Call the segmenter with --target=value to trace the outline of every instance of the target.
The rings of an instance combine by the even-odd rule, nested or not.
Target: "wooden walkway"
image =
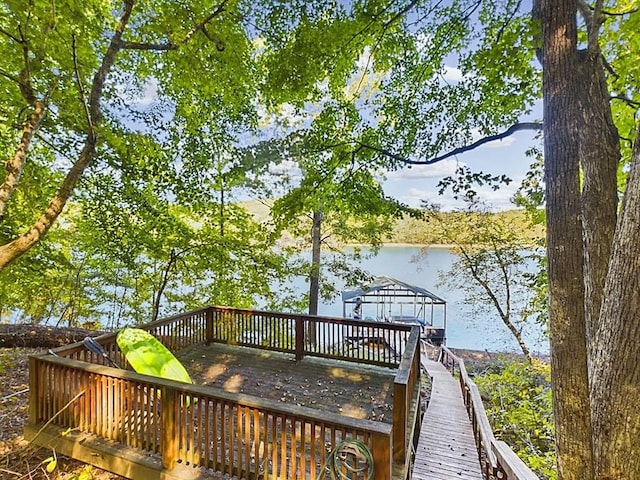
[[[421,425],[421,432],[416,452],[412,480],[448,480],[452,479],[469,480],[483,480],[471,423],[464,405],[458,381],[447,371],[441,363],[430,360],[423,353],[421,362],[432,378],[431,397]]]

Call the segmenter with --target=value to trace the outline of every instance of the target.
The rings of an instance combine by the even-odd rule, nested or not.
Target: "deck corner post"
[[[371,439],[372,443],[372,454],[374,461],[374,476],[375,480],[390,480],[392,472],[392,461],[390,441],[391,439],[389,435],[379,434],[373,434]]]
[[[176,465],[178,445],[176,422],[177,422],[176,408],[177,404],[177,392],[173,389],[169,387],[163,387],[161,391],[161,445],[162,467],[168,470],[172,470]]]
[[[213,323],[213,319],[214,307],[209,307],[206,311],[205,315],[206,331],[206,345],[210,345],[213,340],[213,330],[214,332]]]
[[[405,463],[407,432],[407,386],[403,384],[395,383],[393,397],[393,430],[392,434],[393,452],[393,461],[396,463]]]
[[[297,362],[303,359],[304,355],[305,335],[304,320],[302,316],[296,316],[295,321],[295,358]]]
[[[28,412],[28,421],[29,425],[35,425],[39,422],[38,413],[40,409],[39,402],[39,363],[37,358],[33,356],[29,356],[29,389]]]

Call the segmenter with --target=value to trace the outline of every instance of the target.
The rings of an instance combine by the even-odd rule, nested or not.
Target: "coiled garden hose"
[[[371,452],[365,443],[356,439],[347,439],[339,442],[334,449],[330,452],[326,461],[315,480],[321,480],[325,478],[327,473],[330,475],[331,480],[347,480],[362,474],[366,471],[368,478],[373,480],[374,468],[374,460]]]

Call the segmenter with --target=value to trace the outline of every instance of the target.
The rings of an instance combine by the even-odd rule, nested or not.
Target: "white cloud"
[[[414,188],[410,188],[403,194],[399,195],[398,199],[402,202],[412,207],[417,208],[422,206],[422,201],[439,205],[443,211],[448,211],[465,208],[465,203],[460,200],[455,200],[449,192],[444,195],[439,195],[436,189],[429,190]],[[486,204],[491,210],[496,211],[511,209],[515,208],[511,200],[520,185],[520,181],[516,180],[507,185],[502,186],[499,190],[495,191],[490,188],[482,187],[476,189],[480,200]]]
[[[150,77],[146,79],[139,96],[138,96],[131,102],[138,106],[143,107],[148,106],[158,99],[158,88],[159,84],[157,79],[153,77]]]
[[[158,98],[159,82],[155,77],[147,77],[139,90],[134,81],[128,82],[120,82],[114,86],[120,97],[126,101],[128,106],[135,107],[146,107],[155,102]]]
[[[302,172],[297,163],[297,162],[290,160],[284,160],[278,164],[272,163],[269,168],[269,174],[280,176],[285,175],[292,179],[299,180],[302,178]]]
[[[409,166],[397,171],[389,172],[387,176],[388,179],[398,179],[411,180],[433,178],[440,178],[454,174],[458,165],[463,165],[460,163],[453,159],[447,159],[430,165],[414,165],[410,167]]]
[[[459,82],[463,80],[464,76],[461,70],[455,67],[445,66],[443,70],[442,77],[445,81],[450,82]]]

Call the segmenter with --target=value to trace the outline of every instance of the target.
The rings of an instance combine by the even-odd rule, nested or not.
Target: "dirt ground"
[[[21,435],[27,418],[28,390],[28,355],[44,352],[47,348],[18,348],[0,348],[0,480],[46,480],[118,480],[123,478],[63,456],[57,456],[54,450],[30,446]],[[352,403],[338,401],[339,398],[360,398],[365,406],[365,418],[381,421],[388,421],[390,397],[369,390],[359,382],[347,382],[338,386],[338,395],[329,377],[316,377],[317,372],[301,381],[294,382],[284,366],[276,367],[281,369],[270,381],[274,385],[267,390],[270,396],[283,402],[318,406],[322,404],[329,409],[334,409],[336,413],[348,414]],[[470,371],[480,371],[488,364],[497,359],[497,355],[481,352],[456,350],[456,353],[465,359]],[[199,382],[220,385],[225,383],[224,376],[213,373],[194,360],[190,369]],[[263,379],[253,379],[254,387],[264,390]],[[310,394],[312,386],[319,387],[323,393],[319,396]],[[49,472],[45,468],[52,465],[51,456],[56,459],[55,469]],[[354,415],[361,415],[362,408],[358,411]]]

